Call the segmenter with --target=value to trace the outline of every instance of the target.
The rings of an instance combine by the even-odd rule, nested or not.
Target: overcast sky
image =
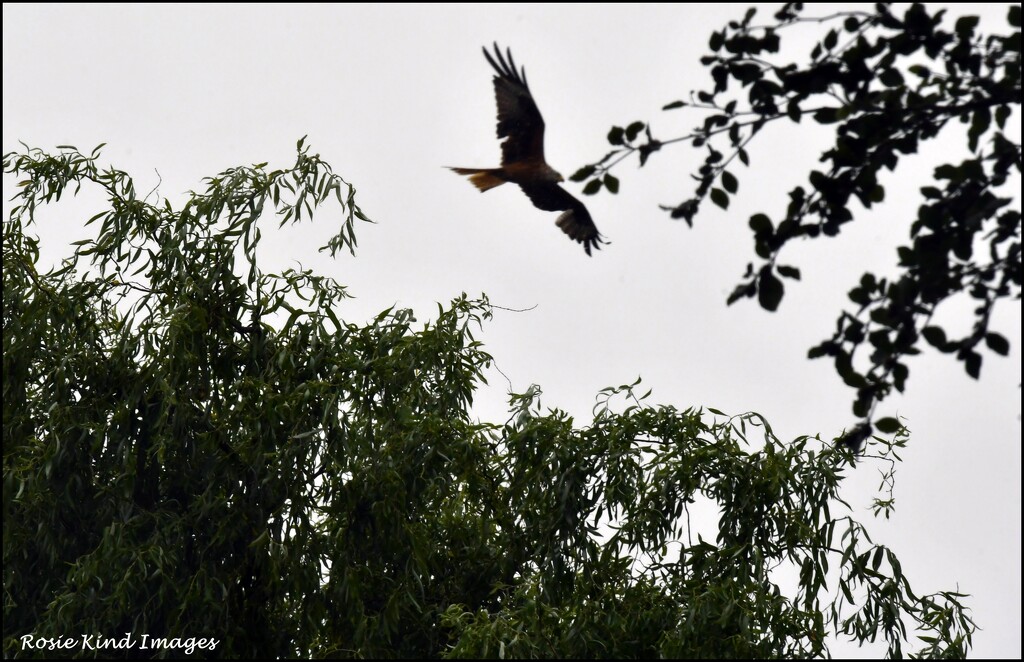
[[[290,165],[300,136],[358,190],[358,202],[375,224],[358,226],[358,255],[331,260],[316,250],[334,227],[327,217],[275,236],[266,271],[302,264],[337,278],[356,296],[338,314],[359,323],[392,305],[414,308],[421,323],[461,291],[525,313],[498,311],[479,336],[517,392],[540,384],[543,406],[565,409],[585,425],[599,389],[642,378],[656,403],[760,412],[783,440],[806,434],[830,438],[852,423],[851,395],[827,361],[807,361],[807,348],[830,336],[846,293],[866,270],[892,274],[897,242],[904,239],[934,162],[964,148],[961,133],[926,148],[882,180],[889,194],[881,209],[845,227],[840,237],[787,247],[783,260],[804,272],[773,315],[748,300],[726,308],[725,299],[754,255],[746,221],[754,211],[781,212],[789,189],[803,180],[825,145],[814,127],[771,127],[751,146],[751,168],[734,168],[741,189],[727,213],[707,203],[692,231],[657,208],[689,197],[702,154],[679,144],[656,154],[642,171],[632,161],[618,167],[622,193],[585,199],[597,226],[611,243],[589,258],[554,226],[555,214],[536,210],[519,190],[508,185],[483,194],[443,166],[498,166],[491,71],[479,48],[494,41],[513,49],[547,123],[546,159],[566,176],[604,154],[609,126],[650,119],[657,138],[681,136],[699,122],[699,116],[659,108],[709,83],[699,61],[711,31],[742,14],[742,6],[486,6],[59,6],[3,5],[3,150],[73,144],[86,151],[106,141],[102,161],[135,175],[139,192],[153,188],[177,205],[207,177],[228,167],[269,161],[271,168]],[[897,474],[897,511],[890,521],[872,521],[867,507],[878,486],[878,467],[864,462],[845,493],[875,538],[896,550],[917,594],[960,589],[982,628],[973,647],[977,656],[1020,657],[1021,548],[1020,305],[1016,301],[997,310],[993,327],[1012,341],[1009,359],[986,353],[980,381],[967,379],[960,364],[929,351],[911,361],[907,395],[883,402],[882,413],[904,416],[913,436]],[[80,224],[99,209],[72,201],[43,216],[44,259],[54,260],[85,233]],[[494,370],[475,407],[481,419],[505,421],[508,382]],[[1002,33],[1005,5],[969,8]],[[796,42],[816,35],[810,27],[791,32]],[[4,176],[5,218],[14,180]],[[963,329],[967,319],[950,310],[950,326]]]

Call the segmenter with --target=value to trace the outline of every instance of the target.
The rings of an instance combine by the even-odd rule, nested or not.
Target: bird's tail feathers
[[[467,175],[472,183],[482,192],[498,186],[507,181],[498,175],[501,171],[500,169],[480,169],[451,167],[452,170],[461,175]]]

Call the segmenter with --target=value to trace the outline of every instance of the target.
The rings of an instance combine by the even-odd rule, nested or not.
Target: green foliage
[[[4,652],[11,657],[52,657],[55,651],[23,646],[22,636],[129,639],[130,648],[60,650],[78,657],[175,657],[184,649],[142,649],[142,636],[216,640],[216,647],[192,651],[206,657],[648,657],[825,656],[831,632],[863,642],[881,637],[894,657],[918,631],[927,656],[964,656],[975,628],[955,593],[916,596],[894,555],[847,515],[838,489],[854,458],[844,447],[805,437],[783,444],[761,418],[649,405],[633,391],[639,382],[603,391],[591,425],[579,427],[563,411],[540,411],[538,388],[510,396],[511,417],[504,425],[475,422],[468,409],[490,358],[472,333],[491,314],[487,301],[460,297],[419,328],[409,310],[387,310],[365,325],[342,321],[343,286],[308,271],[261,272],[257,259],[264,214],[295,223],[334,195],[344,216],[327,249],[354,248],[355,191],[300,142],[295,166],[267,173],[264,164],[221,172],[179,210],[138,199],[128,174],[96,166],[97,153],[28,151],[4,155],[4,171],[25,177],[3,234]],[[44,274],[37,271],[39,242],[27,233],[41,207],[70,187],[99,187],[109,206],[90,220],[97,237],[75,243],[72,257]],[[883,462],[892,462],[907,432],[890,418],[891,441],[875,438]],[[713,506],[719,519],[705,530],[690,525],[690,506]],[[891,492],[874,503],[878,513],[892,510]]]
[[[1011,208],[1015,194],[1019,205],[1020,142],[1020,5],[1008,6],[1008,31],[1001,35],[980,35],[977,16],[960,16],[950,29],[943,28],[944,10],[913,3],[898,17],[887,4],[876,4],[873,11],[841,11],[823,18],[804,18],[802,3],[789,3],[776,13],[774,24],[753,25],[754,9],[712,34],[702,64],[709,68],[713,86],[665,106],[665,110],[692,108],[706,112],[705,120],[689,135],[662,141],[653,138],[647,123],[646,141],[632,142],[618,126],[607,136],[614,149],[598,162],[578,171],[578,181],[600,181],[616,164],[635,152],[642,167],[650,154],[668,144],[688,141],[706,153],[694,196],[665,210],[691,225],[705,198],[725,210],[739,187],[733,164],[751,165],[748,150],[755,136],[770,122],[805,120],[834,128],[834,145],[821,156],[822,169],[809,172],[807,185],[793,188],[783,214],[756,213],[749,221],[760,265],[751,264],[727,302],[756,297],[764,310],[776,311],[785,293],[779,276],[792,277],[792,268],[776,264],[783,249],[792,240],[836,236],[854,217],[854,204],[869,209],[885,200],[884,171],[896,171],[902,157],[916,153],[922,143],[964,126],[966,160],[941,164],[934,168],[935,184],[921,189],[922,202],[914,219],[908,219],[909,243],[897,249],[898,275],[887,279],[867,272],[848,296],[857,309],[839,314],[834,335],[810,350],[810,358],[832,357],[839,377],[856,392],[852,411],[870,426],[874,408],[894,390],[902,392],[910,373],[906,359],[920,352],[920,339],[961,361],[967,374],[977,379],[982,365],[982,343],[996,354],[1007,355],[1010,343],[988,326],[998,300],[1020,298],[1021,275],[1020,210]],[[973,329],[961,338],[949,338],[932,318],[941,304],[957,296],[973,299]],[[800,23],[820,23],[824,35],[807,56],[784,63],[778,56],[784,31]]]

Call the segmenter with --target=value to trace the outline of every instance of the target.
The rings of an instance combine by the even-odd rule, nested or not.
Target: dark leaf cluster
[[[916,218],[906,220],[908,240],[896,249],[897,274],[887,278],[867,272],[848,295],[855,308],[839,313],[834,334],[809,351],[810,358],[830,357],[844,383],[856,391],[852,412],[870,425],[873,410],[893,391],[904,391],[909,374],[907,359],[921,351],[921,340],[961,362],[968,376],[979,377],[984,350],[1005,356],[1010,348],[1006,338],[989,327],[997,301],[1021,298],[1020,141],[1020,5],[1008,6],[1005,34],[981,34],[977,16],[963,16],[947,25],[946,10],[914,3],[897,13],[887,4],[877,4],[872,11],[843,11],[821,18],[805,17],[802,3],[789,3],[776,13],[774,24],[754,25],[754,9],[712,34],[702,64],[709,69],[713,85],[665,108],[695,108],[707,114],[691,135],[659,142],[648,135],[648,146],[688,141],[706,153],[693,196],[665,210],[691,224],[705,199],[725,210],[740,187],[734,164],[751,165],[750,142],[771,122],[809,122],[829,127],[834,139],[805,183],[790,190],[783,213],[758,212],[748,220],[759,264],[750,263],[727,303],[755,297],[764,310],[777,311],[785,293],[785,279],[800,279],[800,270],[779,262],[783,249],[791,241],[837,236],[855,217],[855,210],[877,208],[886,198],[885,182],[895,183],[892,173],[927,141],[960,131],[967,157],[934,166],[932,184],[922,188]],[[824,34],[801,63],[780,61],[781,35],[796,25],[816,22]],[[933,318],[944,303],[959,299],[971,300],[971,331],[956,338]],[[623,141],[612,162],[585,167],[577,175],[608,177],[607,169],[633,152],[643,152],[644,146]]]
[[[264,213],[295,223],[333,196],[342,205],[342,227],[328,248],[355,247],[353,219],[362,219],[350,188],[300,142],[296,165],[267,173],[265,164],[223,171],[178,209],[138,199],[131,177],[69,147],[52,156],[36,149],[4,156],[5,171],[25,178],[3,229],[4,651],[7,657],[53,657],[55,650],[25,646],[23,638],[135,637],[130,648],[57,651],[75,657],[178,657],[182,649],[142,649],[141,636],[214,640],[216,647],[193,650],[195,657],[255,658],[294,657],[826,657],[830,633],[863,642],[881,638],[895,658],[916,633],[927,657],[964,657],[975,628],[957,593],[917,595],[894,555],[848,515],[838,490],[854,456],[844,447],[805,436],[783,444],[760,416],[649,405],[632,384],[602,391],[592,424],[578,427],[564,411],[540,409],[538,388],[512,395],[505,424],[479,423],[469,410],[490,358],[472,334],[490,314],[489,303],[461,296],[420,326],[408,310],[386,310],[365,324],[344,321],[345,288],[308,270],[263,274],[257,260]],[[78,242],[66,263],[40,273],[38,240],[28,233],[42,207],[79,186],[100,188],[109,207],[91,218],[97,237]],[[882,449],[879,461],[892,462],[907,433],[892,419],[884,426],[895,438],[858,437]],[[720,518],[705,531],[690,525],[690,506],[711,503]],[[777,581],[780,565],[797,570],[797,586]],[[892,492],[875,507],[889,513]]]

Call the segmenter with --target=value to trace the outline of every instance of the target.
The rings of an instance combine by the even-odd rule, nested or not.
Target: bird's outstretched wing
[[[495,42],[494,47],[494,57],[483,48],[485,56],[498,75],[493,78],[497,107],[497,136],[506,139],[502,144],[502,165],[506,167],[521,164],[545,163],[544,154],[544,122],[527,85],[525,69],[517,70],[509,48],[504,56]]]
[[[556,224],[572,239],[582,244],[588,256],[593,248],[600,249],[601,244],[605,243],[584,204],[555,183],[519,184],[536,208],[547,211],[563,211],[556,220]]]

